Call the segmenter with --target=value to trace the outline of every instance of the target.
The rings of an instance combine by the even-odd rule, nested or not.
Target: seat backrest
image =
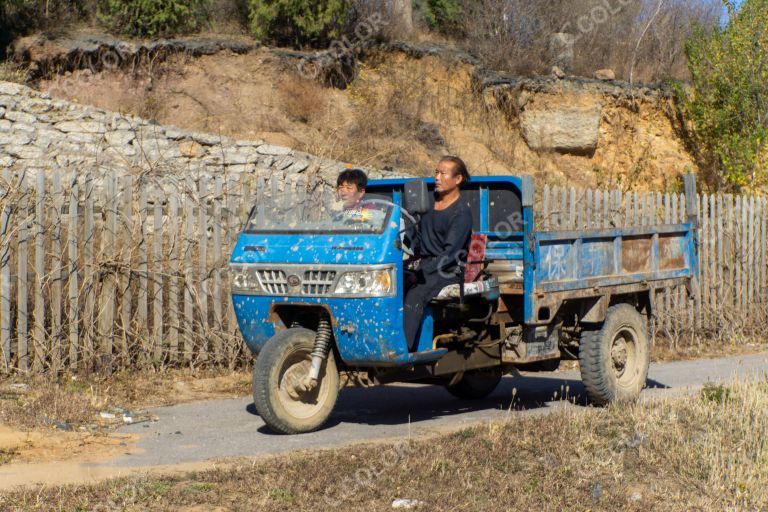
[[[475,281],[483,270],[483,260],[485,259],[485,255],[487,243],[487,235],[479,234],[472,234],[471,237],[464,275],[464,283],[470,283]]]

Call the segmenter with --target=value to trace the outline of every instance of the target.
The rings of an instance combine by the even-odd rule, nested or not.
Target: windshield
[[[265,196],[259,199],[252,212],[245,229],[246,233],[350,233],[379,234],[383,232],[389,219],[393,206],[386,198],[366,194],[354,207],[345,207],[333,191],[314,191],[307,194],[279,193],[269,197]]]

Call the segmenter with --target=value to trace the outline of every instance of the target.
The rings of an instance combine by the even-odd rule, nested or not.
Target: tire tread
[[[290,339],[298,335],[297,331],[305,331],[305,334],[311,334],[314,338],[314,332],[307,329],[292,328],[278,333],[269,340],[259,354],[254,365],[252,385],[254,404],[259,415],[269,428],[277,433],[290,435],[313,431],[320,427],[327,417],[316,427],[308,429],[298,428],[287,421],[277,413],[270,398],[270,381],[272,377],[272,372],[277,371],[283,354],[291,343]],[[328,358],[334,356],[332,350]]]
[[[607,312],[605,321],[599,329],[588,330],[582,331],[579,353],[579,358],[581,378],[590,402],[596,405],[605,405],[618,399],[612,381],[604,371],[602,363],[605,356],[604,351],[611,349],[605,340],[606,336],[611,335],[616,323],[631,322],[639,330],[639,334],[643,341],[648,342],[646,326],[637,310],[631,304],[621,303],[610,307]],[[648,357],[642,362],[644,375],[647,376],[648,366]],[[646,355],[650,349],[650,344],[646,350]]]

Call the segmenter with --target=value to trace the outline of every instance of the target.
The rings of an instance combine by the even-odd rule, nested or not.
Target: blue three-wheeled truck
[[[403,332],[404,271],[410,263],[408,234],[431,206],[432,179],[402,179],[371,181],[361,205],[350,212],[337,202],[332,192],[312,191],[299,201],[276,194],[256,203],[231,257],[233,305],[245,343],[257,357],[253,374],[253,396],[258,413],[273,431],[289,434],[312,431],[322,426],[331,413],[341,387],[347,383],[371,385],[405,381],[439,384],[461,399],[479,399],[491,394],[505,373],[518,370],[543,371],[556,369],[561,359],[578,358],[587,396],[593,404],[635,400],[645,385],[650,357],[649,327],[656,290],[684,284],[692,295],[697,293],[698,271],[696,193],[692,176],[686,176],[687,223],[578,231],[536,231],[533,212],[534,190],[531,177],[475,177],[461,192],[472,212],[474,227],[470,252],[461,270],[463,283],[446,289],[427,307],[416,350],[409,351]]]

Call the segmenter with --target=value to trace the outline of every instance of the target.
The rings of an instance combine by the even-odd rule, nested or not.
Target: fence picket
[[[671,291],[669,287],[665,287],[663,295],[664,306],[663,323],[662,327],[669,338],[669,336],[672,328],[670,312],[672,308]],[[662,206],[663,210],[663,221],[665,225],[671,225],[671,202],[669,193],[664,193]]]
[[[147,365],[151,356],[151,344],[148,340],[149,335],[148,324],[148,222],[148,187],[144,180],[138,182],[138,201],[139,231],[138,260],[137,264],[138,276],[136,323],[136,329],[140,344],[139,348],[141,360]]]
[[[26,175],[22,173],[17,184],[19,196],[17,204],[18,212],[17,280],[17,321],[16,330],[17,352],[17,363],[19,370],[26,373],[29,369],[29,313],[28,309],[29,301],[28,267],[29,259],[28,239],[29,217],[29,193],[27,185]]]
[[[153,201],[153,240],[152,287],[153,293],[152,300],[153,320],[152,318],[153,340],[152,344],[153,350],[153,359],[155,363],[161,362],[163,357],[164,348],[163,329],[163,313],[164,309],[163,298],[164,275],[163,262],[163,240],[164,236],[163,219],[163,192],[159,190],[154,194]]]
[[[560,187],[554,186],[551,190],[551,202],[553,210],[552,219],[552,224],[551,226],[553,230],[561,229],[562,208],[562,204],[560,202]]]
[[[716,280],[717,272],[716,268],[718,263],[716,249],[716,243],[718,236],[716,231],[717,213],[715,196],[710,194],[707,198],[708,202],[708,210],[707,214],[709,230],[708,231],[708,243],[707,247],[709,266],[707,273],[709,299],[708,308],[709,306],[708,316],[711,320],[711,312],[716,311],[717,295],[717,282]]]
[[[83,353],[81,359],[86,359],[89,365],[93,364],[95,338],[93,326],[95,301],[94,264],[94,254],[93,250],[95,229],[94,222],[94,187],[93,178],[90,172],[85,175],[84,185],[85,193],[83,250],[84,268],[85,306],[82,319],[82,329],[84,333]]]
[[[208,284],[209,280],[207,255],[208,241],[208,219],[207,210],[208,180],[208,176],[201,176],[198,185],[198,210],[199,216],[198,235],[199,243],[198,247],[200,284],[198,292],[199,296],[200,321],[202,338],[199,349],[199,356],[202,361],[208,360],[208,330],[209,332]]]
[[[223,325],[222,310],[221,306],[224,299],[221,294],[222,238],[222,226],[223,222],[222,211],[222,197],[223,189],[221,176],[214,177],[214,187],[212,201],[213,205],[212,234],[212,255],[214,268],[211,276],[212,286],[212,291],[213,319],[216,332],[221,332]],[[214,357],[216,361],[221,361],[223,354],[222,338],[219,334],[213,337],[214,347]]]
[[[741,197],[736,197],[734,208],[734,257],[735,279],[734,287],[735,291],[735,304],[739,309],[743,309],[742,262],[742,209],[743,205]]]
[[[715,268],[716,274],[714,277],[716,290],[716,306],[725,304],[724,281],[724,239],[726,235],[724,231],[724,221],[723,196],[718,193],[716,201],[716,210],[717,224],[715,228],[717,235],[716,248],[717,258],[717,264]]]
[[[764,196],[761,200],[760,221],[760,254],[758,267],[760,274],[760,293],[759,295],[760,299],[764,304],[768,302],[768,269],[766,259],[767,254],[768,238],[766,238],[766,224],[768,221],[768,214],[767,210],[768,204],[766,199]]]
[[[98,309],[99,313],[99,328],[100,352],[102,364],[110,368],[112,367],[115,301],[115,274],[113,269],[105,269],[102,276],[101,290]],[[102,259],[109,261],[116,261],[115,245],[117,225],[116,208],[117,210],[115,176],[110,175],[104,178],[103,204],[105,223],[102,230],[100,255]]]
[[[706,194],[702,194],[698,197],[699,209],[700,227],[699,231],[700,263],[700,269],[709,269],[709,225],[708,202]],[[704,272],[701,272],[700,285],[701,304],[705,305],[709,305],[709,286],[708,279]],[[698,311],[699,317],[702,311]]]
[[[179,205],[177,191],[174,189],[170,194],[168,212],[168,241],[170,245],[169,256],[168,309],[168,322],[169,330],[168,334],[169,348],[169,360],[173,362],[178,360],[180,324],[179,305],[179,258],[180,252],[179,221],[178,223],[179,213],[178,209]]]
[[[78,256],[79,200],[79,191],[78,174],[73,174],[70,183],[67,239],[68,253],[68,270],[67,274],[68,286],[68,313],[67,317],[69,341],[69,368],[74,369],[78,368],[80,335],[79,326],[79,302],[78,298],[79,284],[78,271],[79,267]]]
[[[749,285],[748,280],[748,268],[747,264],[748,260],[749,244],[749,227],[748,223],[749,207],[749,201],[747,197],[743,195],[741,205],[741,233],[740,250],[742,274],[741,273],[742,307],[745,311],[749,306],[748,289]]]
[[[10,203],[4,203],[0,212],[0,347],[3,370],[8,371],[11,363],[11,281],[10,270],[11,260],[10,227],[12,209]],[[2,187],[5,194],[10,195],[11,191],[12,173],[6,168],[2,174],[4,183]]]
[[[755,242],[755,197],[751,196],[749,200],[748,222],[747,263],[747,298],[750,312],[752,312],[754,304],[755,278],[755,251],[756,247]]]
[[[34,270],[35,279],[33,283],[34,293],[34,319],[33,342],[34,351],[33,358],[33,369],[39,373],[44,367],[48,350],[45,326],[45,302],[43,292],[43,285],[46,278],[45,269],[45,240],[44,236],[45,230],[45,175],[42,169],[38,169],[36,177],[35,224],[35,247]]]
[[[186,181],[184,203],[185,231],[184,264],[184,327],[182,331],[185,335],[184,342],[184,352],[186,361],[191,361],[194,349],[194,334],[196,330],[194,325],[192,287],[193,287],[194,271],[192,263],[193,233],[194,219],[193,215],[194,199],[194,184],[191,176],[187,176]]]
[[[228,367],[233,368],[236,363],[236,352],[238,344],[232,341],[237,334],[237,322],[232,303],[227,294],[231,284],[231,274],[228,265],[225,265],[223,276],[223,287],[226,297],[225,306],[226,320],[227,349]],[[248,220],[237,218],[237,206],[236,202],[237,194],[237,181],[231,179],[227,189],[227,230],[225,231],[227,239],[227,255],[234,244],[236,235],[239,232],[241,224]],[[302,200],[302,208],[304,208],[304,203]]]
[[[63,198],[61,186],[61,175],[58,169],[52,173],[52,201],[54,209],[51,249],[52,264],[51,299],[51,366],[54,373],[62,371],[62,302],[62,276],[63,270],[61,242],[62,238],[62,220]]]
[[[133,281],[131,273],[132,250],[134,245],[133,240],[134,228],[133,201],[133,176],[127,173],[122,179],[121,223],[123,235],[120,244],[120,262],[124,269],[118,274],[118,285],[120,292],[120,324],[121,328],[120,347],[121,359],[127,363],[131,357],[131,348],[129,340],[132,334],[133,295],[132,286]]]

